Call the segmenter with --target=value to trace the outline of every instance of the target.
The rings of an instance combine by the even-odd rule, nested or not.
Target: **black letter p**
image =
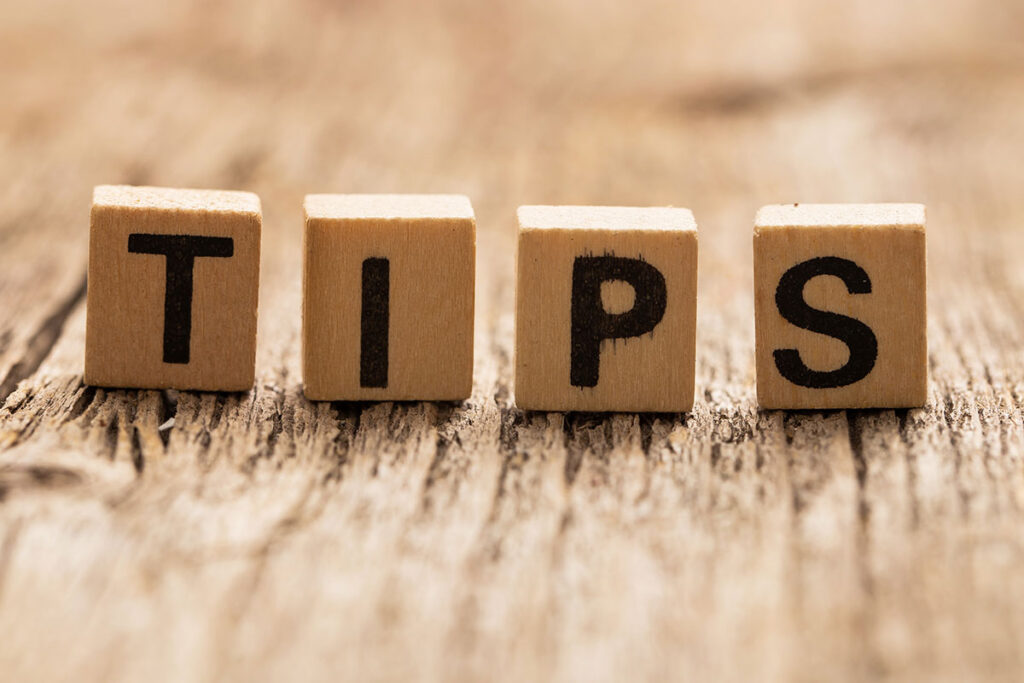
[[[635,337],[650,332],[661,320],[666,309],[667,293],[665,279],[659,270],[640,259],[609,256],[583,256],[575,258],[572,280],[571,316],[571,357],[570,380],[572,386],[592,387],[598,384],[601,342],[606,339]],[[634,306],[626,312],[615,314],[606,312],[601,299],[601,284],[606,281],[623,280],[635,290]]]

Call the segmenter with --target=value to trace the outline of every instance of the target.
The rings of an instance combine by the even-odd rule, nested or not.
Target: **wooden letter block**
[[[697,229],[692,213],[687,209],[655,208],[525,206],[520,208],[517,271],[515,401],[523,409],[547,410],[684,412],[692,409],[694,393],[697,264]]]
[[[243,391],[252,388],[254,377],[261,225],[260,199],[251,193],[116,186],[95,187],[91,217],[88,280],[86,352],[84,378],[87,384],[118,387],[190,389],[212,391]]]
[[[305,201],[303,304],[303,365],[305,395],[312,400],[462,400],[472,393],[475,271],[475,219],[469,200],[463,196],[431,195],[308,195]]]
[[[766,206],[757,213],[754,242],[757,395],[760,406],[775,409],[826,409],[916,407],[926,403],[927,388],[925,207],[918,204],[793,205]]]

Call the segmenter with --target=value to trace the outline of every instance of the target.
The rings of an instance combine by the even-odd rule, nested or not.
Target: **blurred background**
[[[932,210],[933,246],[951,237],[959,259],[978,246],[967,227],[980,211],[985,216],[987,240],[998,240],[1021,180],[1024,6],[1015,1],[939,0],[893,2],[594,0],[276,2],[61,2],[4,3],[0,25],[0,206],[0,237],[7,253],[20,254],[0,281],[20,307],[37,308],[25,293],[44,268],[63,272],[57,285],[76,292],[85,264],[87,209],[93,184],[118,183],[253,190],[264,198],[268,268],[293,273],[272,282],[293,300],[297,293],[301,199],[306,192],[458,192],[470,195],[479,217],[484,313],[507,312],[513,260],[514,207],[522,202],[686,206],[695,210],[702,232],[701,296],[747,320],[750,267],[748,231],[760,204],[794,201],[922,201]],[[273,323],[298,328],[293,316]],[[719,334],[710,320],[700,330]]]
[[[521,203],[673,204],[695,209],[707,246],[704,264],[749,279],[748,230],[757,205],[789,201],[925,201],[944,218],[963,221],[964,198],[985,198],[991,221],[1020,177],[1023,5],[1014,1],[944,0],[893,2],[587,0],[303,2],[39,2],[3,5],[0,125],[2,240],[32,240],[49,253],[53,247],[44,234],[74,246],[63,266],[76,274],[84,267],[86,209],[93,184],[116,183],[247,189],[263,196],[269,240],[278,238],[293,267],[303,193],[310,192],[460,192],[470,195],[479,213],[483,253],[506,253],[512,244],[514,206]],[[490,262],[507,284],[512,255]],[[720,279],[705,277],[704,290],[712,296]],[[30,281],[39,264],[20,258]],[[27,284],[8,272],[6,287]]]

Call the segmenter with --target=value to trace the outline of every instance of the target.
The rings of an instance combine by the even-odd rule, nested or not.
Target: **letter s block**
[[[305,201],[305,230],[303,292],[303,368],[305,396],[311,400],[462,400],[472,393],[475,261],[475,220],[469,200],[463,196],[435,195],[308,195]]]
[[[216,391],[246,391],[254,383],[261,226],[260,198],[250,193],[100,185],[94,191],[91,219],[88,276],[85,383],[99,386]]]
[[[918,204],[860,204],[763,206],[755,221],[754,250],[757,392],[760,407],[776,409],[830,409],[915,407],[925,405],[927,394],[925,207]]]
[[[697,259],[697,232],[692,213],[686,209],[662,208],[520,206],[517,269],[515,400],[520,408],[541,410],[685,412],[692,408],[694,391]]]

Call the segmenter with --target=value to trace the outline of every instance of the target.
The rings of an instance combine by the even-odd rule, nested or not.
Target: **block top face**
[[[419,194],[312,194],[305,197],[304,207],[307,219],[361,219],[384,220],[434,219],[474,219],[473,209],[468,197],[461,195]]]
[[[755,233],[772,228],[806,227],[829,228],[827,227],[900,228],[922,230],[925,223],[925,208],[924,204],[904,203],[891,203],[887,204],[792,204],[763,206],[757,213],[755,220]]]
[[[259,196],[250,192],[163,188],[140,186],[120,186],[102,185],[94,188],[93,207],[169,211],[229,213],[258,215],[262,212]]]
[[[617,207],[595,206],[520,206],[517,212],[520,228],[524,230],[581,229],[619,231],[696,231],[697,227],[693,214],[689,209],[666,207]]]

